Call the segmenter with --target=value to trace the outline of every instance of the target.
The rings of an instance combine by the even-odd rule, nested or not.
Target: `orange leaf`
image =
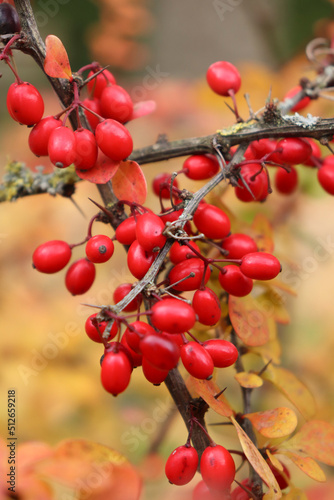
[[[275,500],[282,497],[281,491],[277,482],[269,466],[264,459],[254,444],[245,432],[233,417],[230,417],[232,422],[235,427],[243,450],[248,460],[255,470],[266,484],[270,490],[268,496],[264,498]]]
[[[195,389],[198,395],[202,397],[210,407],[212,409],[217,413],[225,417],[229,417],[235,413],[230,406],[228,401],[222,393],[217,399],[214,396],[218,394],[221,390],[212,380],[201,380],[191,377],[191,387]]]
[[[257,375],[253,373],[243,372],[238,372],[234,377],[240,385],[241,386],[245,388],[257,388],[262,386],[263,384],[263,380]]]
[[[323,471],[317,463],[310,457],[304,457],[292,452],[287,450],[283,451],[280,450],[279,452],[290,458],[293,463],[302,471],[307,475],[313,479],[319,482],[326,482],[326,477]]]
[[[316,409],[315,405],[315,401],[313,396],[308,389],[293,373],[286,369],[279,367],[270,364],[261,376],[266,380],[274,384],[277,389],[283,393],[300,412],[306,420],[310,418],[314,415]]]
[[[267,218],[262,214],[257,214],[254,219],[251,227],[254,232],[254,238],[257,244],[259,251],[264,252],[272,253],[274,249],[273,234],[273,229]]]
[[[63,44],[59,38],[53,35],[48,35],[45,42],[46,46],[46,56],[44,62],[44,69],[47,75],[51,77],[72,80],[72,73],[67,53],[65,48]]]
[[[145,177],[141,168],[135,161],[123,161],[120,165],[112,181],[113,190],[119,200],[125,200],[140,204],[144,204],[147,196],[147,186]]]
[[[243,416],[248,418],[257,431],[264,436],[272,439],[279,438],[290,435],[296,428],[298,422],[297,417],[293,410],[283,407],[282,407],[271,410],[247,414]]]
[[[99,150],[98,158],[94,167],[88,170],[82,170],[76,169],[76,173],[80,178],[96,184],[104,184],[108,182],[116,173],[121,163],[110,159]]]
[[[229,313],[231,322],[239,338],[248,346],[260,346],[265,344],[269,339],[270,331],[269,333],[268,317],[264,311],[259,308],[259,305],[256,300],[250,295],[243,297],[235,297],[230,295],[229,300]]]
[[[328,465],[334,466],[334,426],[328,422],[317,420],[313,420],[304,424],[298,433],[297,433],[290,439],[282,444],[281,447],[289,450],[293,450],[304,453]]]

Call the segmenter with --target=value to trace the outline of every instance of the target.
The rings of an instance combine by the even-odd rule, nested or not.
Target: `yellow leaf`
[[[276,458],[274,454],[272,454],[267,448],[266,453],[270,461],[275,468],[281,472],[284,470],[283,467],[282,463]]]
[[[48,35],[45,42],[46,48],[46,56],[44,62],[44,69],[47,75],[51,77],[72,80],[72,73],[67,53],[65,48],[63,44],[59,38],[53,35]]]
[[[298,422],[297,417],[293,410],[283,407],[270,410],[243,415],[249,419],[257,431],[264,436],[272,439],[279,438],[290,435],[296,428]]]
[[[269,333],[268,317],[264,311],[259,306],[258,301],[250,295],[243,297],[239,297],[229,296],[229,307],[230,319],[237,335],[247,346],[260,346],[265,344],[269,339],[270,331]]]
[[[290,458],[293,463],[301,470],[307,475],[313,479],[319,482],[326,482],[326,477],[323,471],[317,463],[310,457],[304,457],[290,451],[286,450],[287,451],[279,451],[283,454]]]
[[[307,388],[293,373],[286,369],[279,367],[270,364],[261,376],[266,380],[274,384],[276,388],[282,392],[300,412],[304,417],[306,419],[310,419],[314,414],[316,409],[314,397]]]
[[[233,416],[234,412],[224,394],[221,394],[216,400],[215,396],[220,393],[221,389],[211,380],[201,380],[191,377],[191,387],[195,389],[198,395],[202,397],[210,407],[212,409],[217,413],[223,416],[228,417]]]
[[[280,446],[288,450],[293,450],[304,453],[328,465],[334,466],[334,426],[328,422],[317,420],[313,420],[304,424],[298,433],[297,433],[290,439]]]
[[[231,417],[231,420],[235,427],[243,450],[248,460],[252,466],[262,479],[268,487],[270,491],[268,494],[267,499],[277,500],[282,497],[281,491],[278,484],[276,479],[273,474],[269,466],[264,459],[254,444],[247,435],[241,427],[237,422],[234,417]]]
[[[243,372],[239,372],[234,376],[235,378],[242,387],[247,388],[257,388],[262,386],[263,384],[263,380],[257,375],[253,373]]]

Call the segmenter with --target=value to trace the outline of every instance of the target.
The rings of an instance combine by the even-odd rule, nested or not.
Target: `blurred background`
[[[91,311],[81,303],[103,304],[112,303],[112,292],[119,283],[132,280],[125,266],[125,251],[118,247],[110,263],[99,267],[94,285],[85,296],[71,298],[64,285],[64,272],[49,276],[40,274],[31,268],[31,255],[38,245],[50,239],[59,239],[74,243],[85,238],[89,218],[96,212],[87,197],[100,201],[95,185],[83,182],[78,185],[73,199],[83,212],[84,217],[70,200],[41,195],[0,205],[0,304],[1,326],[0,351],[0,392],[4,409],[6,389],[13,387],[17,389],[19,441],[44,441],[52,445],[66,438],[90,439],[113,447],[139,467],[145,479],[144,499],[185,498],[185,492],[169,485],[163,475],[163,458],[187,439],[184,424],[178,416],[170,417],[172,405],[164,387],[151,387],[138,371],[134,375],[129,389],[115,400],[101,388],[99,362],[103,349],[85,336],[84,323]],[[167,2],[144,0],[55,0],[32,2],[42,37],[53,33],[62,39],[69,55],[73,72],[94,59],[110,67],[118,82],[126,87],[135,101],[155,99],[158,110],[152,115],[129,124],[136,148],[152,144],[160,133],[166,133],[170,139],[206,135],[233,123],[233,116],[221,99],[206,86],[205,74],[209,65],[217,60],[228,60],[237,65],[243,81],[238,97],[241,116],[247,116],[247,107],[242,95],[248,92],[254,110],[262,108],[271,88],[273,97],[280,98],[304,76],[313,76],[312,69],[304,55],[305,44],[315,37],[331,37],[334,33],[334,2],[326,0],[229,0],[171,0]],[[241,204],[228,189],[223,200],[240,219],[250,223],[257,212],[266,214],[275,228],[275,254],[293,269],[297,298],[286,297],[292,324],[280,328],[283,351],[283,364],[301,378],[314,394],[318,405],[317,418],[334,423],[333,321],[334,265],[334,200],[319,188],[314,169],[299,166],[300,184],[296,193],[288,197],[273,193],[265,204]],[[0,169],[3,175],[5,166],[11,160],[23,161],[34,170],[39,164],[51,169],[49,162],[33,157],[27,146],[29,130],[10,120],[5,105],[6,91],[14,79],[7,67],[2,63],[0,85]],[[46,104],[46,114],[56,114],[60,108],[39,68],[26,56],[15,57],[20,77],[39,87]],[[265,384],[258,396],[259,409],[291,405],[273,389]],[[149,184],[158,172],[180,170],[182,159],[143,167]],[[161,457],[146,458],[161,426],[168,418],[172,422],[159,449]],[[334,106],[330,101],[318,100],[306,110],[316,116],[333,117]],[[216,427],[212,434],[227,447],[236,447],[236,441],[226,431]],[[309,488],[314,484],[291,467],[298,486]],[[225,369],[223,385],[234,384],[233,369]],[[321,262],[315,252],[319,243],[329,251]],[[180,179],[181,188],[197,189],[200,185]],[[146,205],[158,210],[158,200],[150,194]],[[234,406],[241,405],[237,390],[230,393]],[[74,251],[74,258],[82,257],[84,249],[79,247]],[[110,228],[100,227],[106,234],[113,236]],[[209,415],[208,421],[217,421],[216,415]],[[1,427],[7,423],[1,413]]]

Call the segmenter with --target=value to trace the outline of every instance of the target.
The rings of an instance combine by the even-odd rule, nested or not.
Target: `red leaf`
[[[51,77],[72,80],[72,73],[67,53],[65,48],[63,44],[59,38],[53,35],[48,35],[46,39],[46,56],[44,62],[44,69],[47,75]]]
[[[120,200],[125,200],[140,204],[144,204],[147,196],[147,186],[145,177],[141,168],[135,161],[123,161],[120,165],[112,181],[112,186],[116,197]]]
[[[131,120],[145,116],[150,114],[154,112],[156,108],[156,102],[152,100],[147,100],[149,101],[142,101],[135,104],[134,107],[133,113],[130,120]]]
[[[94,167],[88,170],[82,170],[76,169],[77,175],[82,179],[87,180],[93,183],[98,184],[104,184],[108,182],[116,173],[121,163],[110,159],[100,151],[99,152],[98,158]]]

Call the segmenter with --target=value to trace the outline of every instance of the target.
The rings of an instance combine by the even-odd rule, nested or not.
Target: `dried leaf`
[[[140,204],[144,204],[147,196],[147,186],[145,177],[139,165],[134,161],[123,161],[121,164],[112,180],[113,191],[119,200],[125,200]]]
[[[262,386],[263,384],[263,380],[257,375],[253,373],[243,372],[238,372],[234,377],[242,387],[247,388],[257,388]]]
[[[231,417],[231,421],[232,421],[236,429],[243,450],[248,460],[255,470],[266,484],[270,490],[265,498],[274,500],[279,499],[282,497],[281,491],[278,484],[276,479],[273,474],[269,466],[264,459],[254,444],[250,439],[245,432],[233,417]]]
[[[266,449],[266,453],[270,461],[275,468],[281,472],[285,469],[283,469],[283,464],[277,459],[275,455],[270,452],[269,449]]]
[[[297,433],[290,439],[282,444],[281,447],[288,450],[293,450],[304,453],[309,456],[328,465],[334,466],[334,426],[328,422],[317,420],[313,420],[304,424],[298,433]]]
[[[295,412],[289,408],[284,407],[276,408],[276,409],[253,413],[251,413],[243,416],[249,419],[256,430],[264,436],[272,439],[279,438],[290,435],[296,428],[298,421]]]
[[[274,384],[277,389],[281,391],[294,406],[298,409],[305,419],[310,419],[314,414],[316,409],[315,405],[315,401],[313,396],[305,385],[291,372],[285,368],[277,367],[271,364],[261,376],[266,380]]]
[[[76,169],[77,175],[82,179],[87,180],[95,184],[104,184],[108,182],[116,173],[121,163],[110,159],[99,150],[98,158],[94,167],[88,170],[82,170]]]
[[[269,327],[268,317],[265,312],[261,309],[259,304],[255,298],[250,295],[243,297],[235,297],[230,295],[229,300],[229,309],[230,319],[237,335],[247,346],[260,346],[265,344],[269,339],[270,334]]]
[[[153,100],[150,100],[146,101],[142,101],[135,104],[134,107],[133,113],[130,119],[131,120],[145,116],[153,113],[156,109],[156,102]]]
[[[48,76],[56,78],[60,78],[70,80],[72,80],[72,73],[67,53],[65,48],[63,44],[59,38],[53,35],[48,35],[45,42],[46,48],[46,56],[44,62],[44,70]]]
[[[200,380],[192,377],[191,387],[195,388],[197,393],[215,412],[225,417],[233,416],[234,412],[225,396],[222,394],[216,399],[214,396],[220,393],[221,389],[211,380]]]
[[[302,471],[307,475],[316,481],[321,482],[326,482],[326,477],[323,471],[317,463],[310,457],[304,457],[292,452],[287,450],[282,452],[280,449],[280,453],[281,453],[290,458],[293,463]]]
[[[273,234],[273,229],[270,223],[266,217],[262,214],[257,214],[254,219],[251,227],[254,232],[254,238],[257,244],[259,251],[264,252],[272,253],[274,249]]]

